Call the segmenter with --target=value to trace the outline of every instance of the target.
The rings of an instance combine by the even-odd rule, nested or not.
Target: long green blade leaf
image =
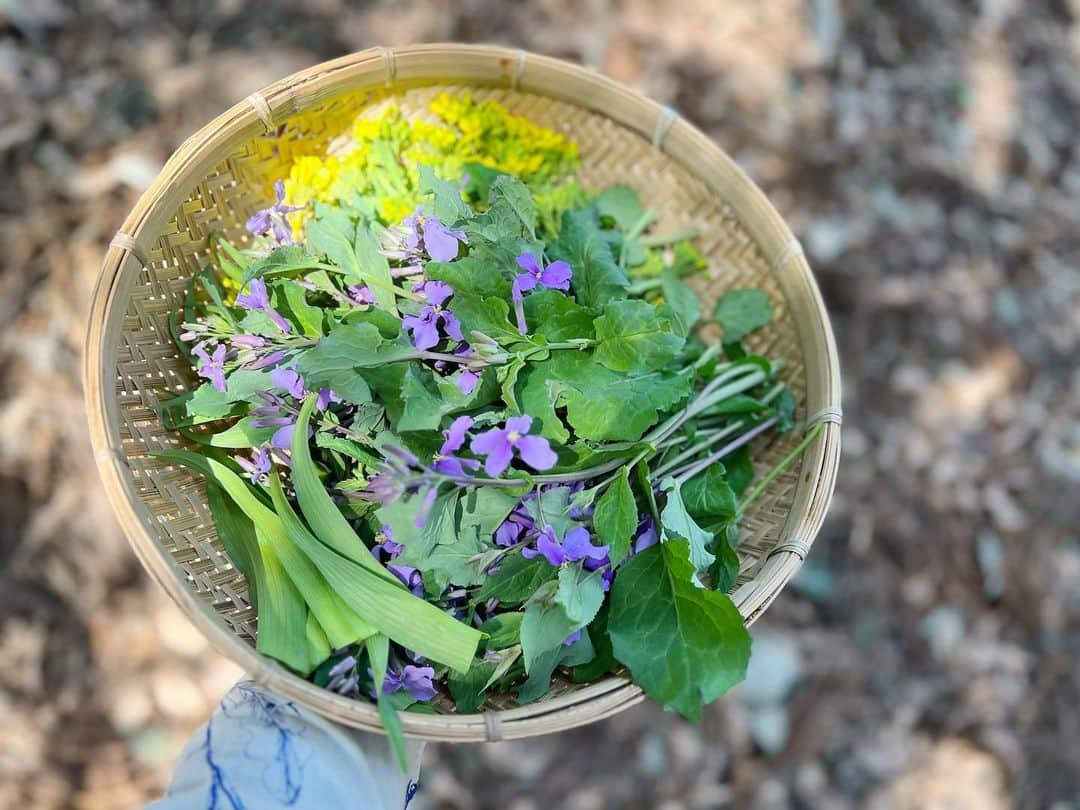
[[[313,461],[307,438],[309,422],[317,399],[313,394],[306,399],[301,409],[293,435],[291,450],[292,464],[292,478],[301,512],[316,538],[348,559],[358,563],[394,585],[404,587],[394,576],[378,563],[337,507],[321,483]]]
[[[365,641],[377,696],[377,703],[382,723],[387,735],[397,763],[404,773],[407,769],[404,735],[399,716],[389,700],[387,700],[383,690],[388,665],[389,639],[381,633],[370,637]]]
[[[366,622],[333,591],[317,568],[290,540],[289,534],[276,514],[260,501],[241,477],[219,461],[186,451],[162,451],[158,457],[172,458],[200,470],[222,488],[252,522],[261,541],[269,544],[290,578],[318,620],[334,649],[365,639],[376,631]]]
[[[396,642],[426,657],[460,671],[468,670],[482,634],[401,587],[388,582],[361,565],[340,555],[319,541],[303,524],[286,499],[278,477],[271,476],[271,493],[277,510],[292,540],[314,563],[329,583],[346,603],[376,628]]]

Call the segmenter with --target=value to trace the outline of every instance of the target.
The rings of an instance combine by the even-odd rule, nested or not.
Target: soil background
[[[132,808],[163,792],[179,749],[240,673],[212,650],[142,572],[110,515],[90,456],[79,377],[88,300],[107,243],[138,196],[184,137],[246,94],[294,70],[366,46],[440,40],[494,41],[583,61],[675,108],[715,138],[761,184],[804,243],[832,315],[844,366],[844,457],[834,505],[806,566],[754,630],[757,643],[750,682],[709,709],[697,727],[645,704],[611,720],[551,738],[471,747],[428,746],[420,808],[1008,808],[1080,808],[1080,371],[1080,3],[1075,0],[767,0],[551,0],[373,3],[104,0],[0,0],[0,656],[0,808]]]

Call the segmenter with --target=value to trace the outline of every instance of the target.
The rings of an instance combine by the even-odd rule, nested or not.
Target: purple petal
[[[295,427],[295,422],[292,422],[279,428],[271,437],[270,444],[277,449],[286,450],[291,449]]]
[[[234,336],[230,339],[233,345],[250,349],[259,349],[267,346],[267,341],[263,338],[255,335],[245,334],[239,334]]]
[[[532,252],[526,252],[517,257],[516,262],[521,269],[532,276],[540,274],[541,270],[540,264],[538,258]]]
[[[658,533],[654,522],[650,516],[646,516],[639,524],[637,537],[634,543],[633,553],[636,554],[658,543],[659,541]]]
[[[472,427],[474,420],[469,415],[464,415],[456,418],[452,423],[448,430],[444,432],[444,442],[440,450],[440,455],[448,455],[460,449],[463,445],[468,430]]]
[[[217,365],[211,365],[206,367],[207,371],[206,375],[215,389],[223,393],[227,391],[227,386],[223,369]]]
[[[580,640],[583,631],[579,629],[570,634],[563,642],[563,646],[570,646]]]
[[[410,591],[414,595],[422,598],[424,595],[424,587],[422,575],[416,568],[410,566],[390,564],[386,568],[393,573]]]
[[[270,353],[250,364],[247,367],[253,370],[261,369],[270,366],[274,365],[281,361],[284,357],[284,352],[279,350]]]
[[[332,667],[327,674],[330,679],[341,677],[351,670],[356,666],[356,659],[351,655],[344,658]]]
[[[530,430],[532,422],[532,417],[526,414],[507,419],[505,426],[506,432],[511,433],[526,434]]]
[[[267,293],[265,282],[261,279],[252,279],[249,285],[249,293],[238,295],[236,299],[236,303],[243,308],[250,310],[258,310],[269,306],[269,299]]]
[[[420,508],[414,522],[414,526],[419,529],[424,527],[434,505],[437,495],[436,487],[430,487],[425,494]]]
[[[404,688],[416,699],[420,701],[430,701],[438,692],[433,685],[434,671],[433,667],[418,667],[406,664],[402,671],[401,678]]]
[[[523,530],[523,527],[515,521],[507,519],[498,527],[494,535],[494,544],[504,547],[512,545],[518,541]]]
[[[569,283],[572,276],[572,271],[570,265],[564,261],[559,260],[553,263],[543,270],[540,276],[540,281],[547,287],[564,291],[569,290]]]
[[[315,406],[318,411],[325,411],[331,403],[337,403],[343,401],[329,388],[322,388],[318,393]]]
[[[268,316],[282,332],[287,333],[292,332],[292,326],[284,317],[273,308],[268,305],[264,308],[264,310]]]
[[[444,331],[452,340],[461,341],[464,339],[462,334],[460,322],[456,316],[448,310],[444,310],[441,314],[441,316]]]
[[[479,375],[469,369],[464,369],[456,377],[455,382],[462,394],[467,395],[471,394],[475,389],[480,379]]]
[[[557,462],[557,456],[551,449],[547,439],[539,436],[523,436],[517,441],[516,446],[522,460],[534,469],[541,471],[551,469]]]
[[[436,280],[423,283],[423,293],[432,306],[441,307],[454,293],[453,288],[444,282]]]
[[[538,281],[536,277],[527,273],[523,273],[516,276],[513,285],[513,299],[519,301],[523,299],[523,293],[531,290],[536,287]]]
[[[568,558],[562,547],[555,538],[553,531],[550,526],[544,529],[537,541],[537,551],[545,557],[552,566],[557,567],[566,562]]]
[[[423,233],[424,245],[429,256],[437,262],[446,262],[451,261],[457,257],[459,249],[459,240],[445,226],[437,217],[427,217],[423,226]]]
[[[211,364],[211,359],[205,348],[205,344],[199,343],[192,348],[192,354],[204,364]]]
[[[297,399],[302,399],[305,394],[303,379],[295,370],[287,368],[279,367],[270,372],[270,380],[273,385],[289,394]]]
[[[506,435],[506,431],[500,428],[494,428],[477,435],[471,441],[470,448],[474,454],[481,455],[486,455],[494,451],[497,447],[505,445],[509,448],[509,441]]]
[[[563,539],[562,544],[569,560],[591,559],[598,562],[608,559],[608,548],[604,546],[594,546],[591,541],[589,533],[585,528],[579,527],[569,531]]]
[[[285,192],[285,185],[283,181],[279,179],[279,180],[275,182],[274,187],[276,201],[279,205],[284,202]]]
[[[257,212],[247,219],[245,226],[248,231],[254,235],[262,235],[271,229],[271,213],[270,209],[264,209]]]
[[[504,441],[493,448],[491,452],[487,455],[484,465],[485,472],[491,477],[497,477],[503,473],[509,465],[512,459],[512,446],[508,441]]]
[[[425,351],[435,346],[439,341],[439,333],[436,325],[434,309],[426,306],[419,316],[404,316],[403,325],[411,334],[411,338],[414,345],[419,351]]]

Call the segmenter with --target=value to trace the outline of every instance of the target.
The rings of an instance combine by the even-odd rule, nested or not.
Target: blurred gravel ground
[[[213,652],[141,573],[105,506],[87,443],[79,361],[89,294],[108,238],[173,149],[202,123],[255,88],[311,63],[369,45],[431,40],[498,41],[584,61],[676,108],[716,138],[764,188],[802,238],[833,315],[845,370],[845,459],[831,516],[798,580],[755,628],[758,643],[750,682],[692,726],[647,706],[577,732],[519,743],[429,749],[423,798],[426,808],[938,808],[1080,808],[1080,376],[1076,359],[1080,341],[1080,2],[1060,0],[769,1],[672,0],[379,3],[348,6],[336,0],[289,3],[0,0],[0,234],[4,250],[0,290],[0,807],[128,808],[160,793],[181,745],[239,673]]]

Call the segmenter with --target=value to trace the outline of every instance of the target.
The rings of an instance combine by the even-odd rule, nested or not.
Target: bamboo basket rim
[[[335,695],[287,671],[227,629],[209,604],[186,587],[173,561],[150,534],[151,517],[141,510],[119,433],[116,390],[116,349],[130,286],[145,264],[150,246],[193,186],[230,149],[277,127],[279,123],[325,99],[347,91],[449,84],[496,86],[556,99],[596,113],[642,136],[667,157],[689,170],[730,208],[764,256],[789,303],[798,303],[800,318],[793,315],[805,361],[807,424],[825,423],[803,455],[796,493],[779,541],[750,579],[730,594],[748,625],[758,618],[799,568],[820,528],[832,496],[839,461],[841,408],[840,375],[836,344],[820,292],[797,239],[761,191],[718,145],[678,114],[614,80],[568,61],[498,46],[441,43],[363,50],[295,73],[240,101],[184,141],[164,166],[157,180],[139,199],[107,251],[92,298],[84,357],[84,385],[92,446],[106,492],[124,532],[141,563],[217,649],[243,667],[255,681],[335,721],[360,729],[383,732],[374,706]],[[624,676],[611,676],[563,695],[507,710],[490,710],[473,715],[400,713],[406,736],[437,741],[478,741],[521,738],[567,729],[613,715],[643,700],[644,694]]]

